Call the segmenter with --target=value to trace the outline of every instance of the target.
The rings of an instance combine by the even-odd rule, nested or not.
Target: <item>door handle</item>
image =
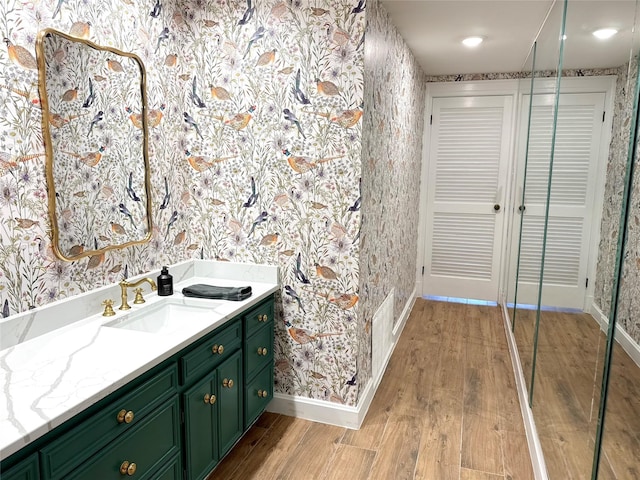
[[[518,211],[521,212],[522,212],[526,211],[526,207],[525,205],[521,205],[518,207]]]
[[[495,204],[493,208],[496,213],[500,211],[501,207],[500,204]]]

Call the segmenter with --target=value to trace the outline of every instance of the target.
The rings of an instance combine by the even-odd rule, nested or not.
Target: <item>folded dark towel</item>
[[[203,284],[195,284],[183,288],[182,292],[184,296],[189,297],[209,299],[219,299],[235,301],[240,301],[244,300],[252,295],[252,290],[250,286],[238,287],[225,287]]]

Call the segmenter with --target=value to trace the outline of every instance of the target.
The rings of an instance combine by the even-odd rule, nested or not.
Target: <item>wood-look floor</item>
[[[533,389],[533,413],[550,479],[591,479],[606,340],[605,335],[591,315],[551,312],[541,312],[535,374]],[[603,440],[603,452],[598,473],[598,479],[640,480],[640,370],[620,347],[615,343]],[[515,335],[525,375],[530,385],[535,319],[535,312],[522,310],[516,313]]]
[[[265,412],[211,475],[208,480],[255,479],[312,479],[385,480],[389,479],[464,480],[533,479],[533,474],[500,311],[497,307],[489,307],[418,300],[412,311],[361,429],[357,431]]]

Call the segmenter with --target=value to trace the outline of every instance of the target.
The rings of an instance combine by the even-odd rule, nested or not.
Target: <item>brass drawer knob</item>
[[[258,347],[257,351],[258,355],[265,356],[266,356],[268,352],[266,347]]]
[[[123,409],[119,411],[117,415],[117,419],[118,423],[126,423],[128,424],[132,422],[134,418],[134,413],[131,411],[127,411]]]
[[[233,380],[225,378],[222,383],[223,387],[228,388],[232,388],[234,384]]]
[[[258,314],[258,321],[261,322],[267,322],[268,320],[268,315],[264,314],[260,314],[259,316]]]
[[[260,389],[257,393],[258,397],[262,398],[266,398],[268,396],[268,392],[265,390]]]
[[[207,404],[213,405],[216,401],[216,396],[213,394],[205,394],[204,399],[204,403]]]
[[[215,344],[212,348],[212,353],[222,355],[224,351],[224,346]]]
[[[123,475],[133,476],[136,472],[137,466],[135,463],[131,462],[125,460],[121,465],[120,468],[120,473]]]

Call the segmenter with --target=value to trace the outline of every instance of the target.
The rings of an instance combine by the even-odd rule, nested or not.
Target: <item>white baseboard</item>
[[[274,393],[274,397],[267,407],[267,411],[271,412],[351,429],[359,429],[363,422],[400,336],[415,302],[416,291],[415,287],[393,330],[393,343],[384,360],[384,366],[381,370],[378,378],[369,380],[361,393],[359,401],[357,406],[350,406],[304,397]]]
[[[634,362],[640,368],[640,345],[618,324],[616,324],[615,339],[618,343]],[[592,304],[591,309],[591,314],[600,326],[601,330],[606,333],[608,330],[609,321],[607,317],[596,304]]]
[[[507,308],[504,303],[502,304],[504,325],[506,335],[513,367],[521,410],[525,428],[526,436],[535,477],[536,480],[548,480],[548,476],[544,456],[533,417],[533,413],[529,405],[528,395],[526,384],[514,335],[511,329],[511,324]]]

